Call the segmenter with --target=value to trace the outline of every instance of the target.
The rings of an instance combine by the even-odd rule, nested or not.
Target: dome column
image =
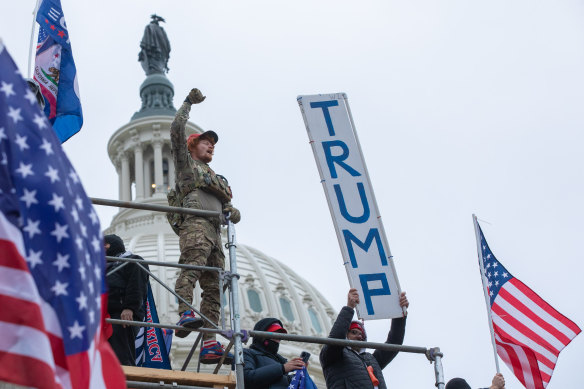
[[[143,153],[142,146],[138,144],[134,148],[135,173],[136,193],[136,200],[142,200],[144,197],[144,188],[145,190],[144,181],[144,172]]]
[[[145,197],[151,197],[151,187],[152,183],[151,180],[151,176],[150,159],[147,159],[144,163],[144,178],[145,176],[144,189]]]
[[[120,157],[121,161],[121,201],[131,201],[130,173],[130,167],[128,155],[122,152]]]
[[[158,124],[153,125],[154,131],[153,135],[154,137],[153,141],[154,155],[154,176],[156,188],[155,189],[155,195],[164,193],[163,182],[163,167],[162,144],[162,140],[160,136],[160,125]]]
[[[122,201],[123,196],[122,189],[122,183],[121,164],[121,160],[118,155],[114,160],[114,163],[118,177],[118,200]]]

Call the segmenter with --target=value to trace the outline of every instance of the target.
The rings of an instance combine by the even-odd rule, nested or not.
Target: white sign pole
[[[358,308],[359,317],[365,319],[381,319],[402,317],[403,311],[399,304],[400,287],[383,226],[347,100],[347,96],[343,93],[334,94],[299,96],[298,101],[305,123],[339,242],[350,285],[357,289],[361,298]]]

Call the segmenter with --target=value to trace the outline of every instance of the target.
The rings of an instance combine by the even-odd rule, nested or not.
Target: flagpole
[[[39,7],[39,4],[41,0],[37,0],[36,3],[35,7],[33,11],[33,17],[31,31],[29,50],[28,67],[27,69],[28,73],[27,77],[30,79],[31,77],[31,72],[32,54],[34,42],[35,29],[36,17]]]
[[[496,372],[500,374],[500,370],[499,366],[493,327],[492,320],[492,314],[491,309],[490,300],[487,288],[487,281],[483,264],[483,258],[480,239],[478,222],[476,217],[473,213],[473,223],[475,231],[475,235],[477,244],[477,249],[479,261],[479,265],[481,274],[481,278],[483,286],[485,301],[487,309],[490,332],[493,349],[496,368]]]

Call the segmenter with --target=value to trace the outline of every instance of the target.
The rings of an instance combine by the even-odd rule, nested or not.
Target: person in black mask
[[[294,358],[289,361],[278,354],[280,340],[258,338],[254,337],[252,344],[249,349],[244,349],[244,384],[246,389],[285,389],[289,387],[291,379],[288,373],[303,368],[305,365],[301,358]],[[273,318],[264,318],[257,322],[254,327],[254,331],[258,331],[287,333],[280,320]]]
[[[108,312],[112,319],[117,319],[135,321],[143,321],[145,317],[145,304],[147,296],[148,274],[140,268],[138,264],[118,261],[114,262],[108,261],[106,268],[108,291]],[[122,365],[135,366],[135,337],[140,327],[113,324],[113,333],[109,340],[111,346]],[[113,234],[104,236],[104,244],[107,256],[125,258],[144,259],[126,250],[123,241],[119,236]]]

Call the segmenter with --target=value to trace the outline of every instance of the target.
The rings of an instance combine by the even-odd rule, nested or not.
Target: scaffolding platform
[[[122,366],[125,375],[128,382],[128,387],[131,388],[130,382],[140,382],[173,385],[192,386],[208,388],[227,388],[231,389],[236,388],[236,380],[234,374],[225,375],[205,373],[199,373],[176,370],[169,370],[128,366]]]

